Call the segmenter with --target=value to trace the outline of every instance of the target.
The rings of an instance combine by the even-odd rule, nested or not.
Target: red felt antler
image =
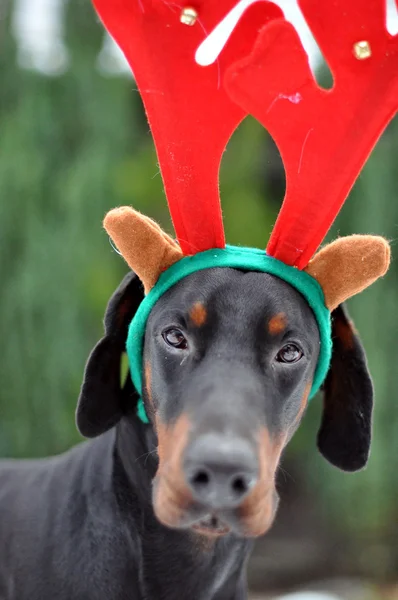
[[[286,195],[266,252],[284,262],[302,269],[306,266],[327,232],[376,142],[398,107],[398,39],[388,34],[386,30],[385,0],[327,0],[299,0],[300,7],[334,75],[334,88],[327,91],[319,88],[311,73],[306,55],[294,28],[284,20],[273,21],[262,29],[252,55],[231,67],[226,76],[226,86],[231,96],[243,109],[252,114],[266,127],[279,147],[285,167],[287,184]]]
[[[246,111],[230,100],[221,83],[227,66],[251,52],[258,29],[268,20],[281,17],[280,8],[267,2],[258,3],[248,9],[216,64],[204,69],[194,62],[195,51],[211,29],[221,20],[234,4],[235,0],[195,0],[190,6],[198,16],[193,27],[182,23],[180,17],[186,4],[178,0],[93,0],[96,8],[104,24],[124,52],[131,66],[143,100],[154,139],[171,214],[179,243],[185,255],[225,245],[218,189],[218,174],[221,157],[229,138],[239,123],[246,115]]]

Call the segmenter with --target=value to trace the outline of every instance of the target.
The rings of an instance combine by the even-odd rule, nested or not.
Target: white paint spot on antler
[[[394,36],[398,34],[398,10],[396,0],[386,0],[386,28],[389,34]]]
[[[279,96],[281,99],[285,99],[294,104],[298,104],[302,99],[302,98],[301,94],[297,92],[297,93],[291,95],[279,94]]]
[[[299,104],[302,99],[302,95],[298,92],[297,93],[289,95],[283,94],[284,93],[279,93],[276,98],[272,101],[267,111],[267,114],[271,111],[277,101],[282,99],[287,100],[291,103],[294,104]]]
[[[240,0],[206,38],[198,48],[195,55],[196,62],[201,66],[208,66],[216,61],[227,42],[230,36],[247,8],[260,0]]]
[[[230,11],[224,18],[210,33],[200,45],[197,50],[195,56],[195,61],[201,66],[208,66],[214,63],[218,58],[244,13],[252,4],[262,0],[240,0]],[[317,67],[319,65],[321,54],[316,42],[305,20],[296,0],[273,0],[274,4],[278,5],[283,12],[287,21],[291,22],[296,29],[299,35],[304,48],[310,59],[310,63],[311,69],[314,75]]]

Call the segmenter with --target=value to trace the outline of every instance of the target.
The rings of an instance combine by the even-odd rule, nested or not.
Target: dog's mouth
[[[216,538],[232,533],[240,537],[257,537],[264,534],[272,524],[278,503],[278,497],[273,487],[274,492],[263,486],[260,498],[255,497],[251,505],[238,507],[232,510],[221,510],[214,511],[194,502],[188,494],[181,494],[180,487],[171,485],[164,476],[156,479],[154,487],[154,511],[158,520],[167,527],[174,529],[187,529],[204,536]]]
[[[206,518],[202,519],[196,523],[191,526],[196,531],[202,534],[214,536],[220,536],[228,534],[230,531],[230,527],[222,521],[220,519],[217,515],[208,515]]]

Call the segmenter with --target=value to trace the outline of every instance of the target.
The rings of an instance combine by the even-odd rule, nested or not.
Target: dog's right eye
[[[162,335],[163,338],[168,345],[176,348],[184,350],[188,348],[188,343],[183,333],[179,329],[175,328],[171,328],[164,331]]]
[[[275,359],[279,362],[290,364],[298,362],[303,356],[302,350],[295,344],[289,343],[284,346],[278,353]]]

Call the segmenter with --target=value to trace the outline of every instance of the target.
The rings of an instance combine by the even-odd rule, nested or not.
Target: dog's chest
[[[142,600],[181,600],[186,598],[190,600],[236,600],[235,591],[238,587],[241,580],[246,558],[250,550],[249,544],[245,541],[241,540],[230,542],[223,540],[207,548],[192,548],[193,545],[178,543],[176,538],[167,548],[152,548],[151,553],[144,552],[142,563]]]

